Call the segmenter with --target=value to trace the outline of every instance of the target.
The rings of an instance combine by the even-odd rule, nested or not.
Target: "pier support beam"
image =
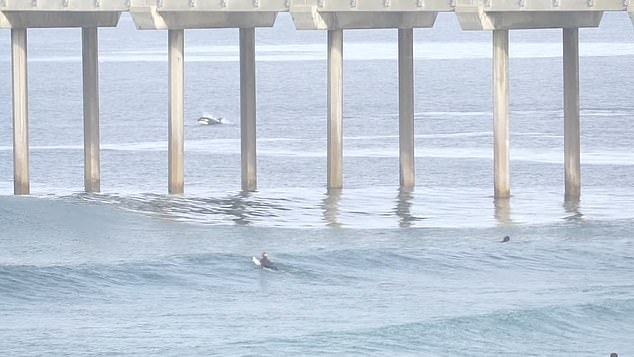
[[[343,29],[336,29],[334,30],[328,30],[328,86],[327,102],[328,108],[327,133],[327,188],[334,189],[342,188],[343,184],[343,75]]]
[[[415,187],[415,157],[414,152],[415,148],[414,125],[414,72],[413,49],[413,29],[398,29],[398,38],[399,80],[399,129],[400,187],[406,189]]]
[[[29,160],[28,121],[28,95],[27,64],[27,28],[11,28],[12,60],[13,102],[13,143],[14,165],[14,194],[19,195],[30,195]]]
[[[563,61],[564,83],[564,154],[565,176],[565,200],[571,200],[579,199],[581,187],[580,156],[580,113],[579,90],[579,59],[578,28],[563,28]]]
[[[240,88],[241,122],[241,186],[243,191],[255,191],[257,188],[256,155],[256,82],[255,78],[256,74],[255,67],[255,28],[240,28],[239,32],[240,52]]]
[[[99,127],[99,96],[98,73],[98,30],[95,26],[88,28],[82,28],[82,50],[83,72],[83,99],[84,121],[84,183],[86,192],[100,192],[100,150]]]
[[[510,196],[509,148],[509,100],[510,96],[509,91],[509,30],[493,30],[493,70],[494,136],[494,196],[497,198],[506,198]]]
[[[169,84],[169,106],[168,141],[168,189],[170,194],[182,194],[184,191],[184,30],[181,29],[177,30],[168,30]]]

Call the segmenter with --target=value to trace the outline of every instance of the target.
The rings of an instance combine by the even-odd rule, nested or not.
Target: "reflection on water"
[[[563,206],[567,214],[564,218],[569,221],[577,221],[582,219],[583,215],[580,211],[580,200],[577,198],[567,198],[564,202]]]
[[[232,215],[234,216],[233,220],[236,224],[241,225],[248,225],[251,223],[248,217],[248,206],[244,203],[249,201],[251,193],[247,191],[241,191],[233,199],[228,201],[229,205],[229,209]]]
[[[413,222],[417,219],[411,215],[411,210],[413,195],[411,189],[407,189],[401,188],[398,192],[395,209],[394,208],[395,213],[399,218],[399,226],[405,228],[411,227]]]
[[[238,225],[250,225],[256,221],[265,220],[275,221],[279,215],[278,212],[291,210],[287,204],[282,203],[288,200],[281,198],[268,198],[259,196],[253,192],[241,191],[222,198],[189,197],[183,196],[170,196],[151,194],[132,195],[126,196],[82,193],[74,196],[82,201],[93,201],[115,205],[125,210],[155,215],[164,219],[190,221],[215,224],[230,221]]]
[[[510,198],[496,198],[494,200],[495,214],[495,218],[500,225],[510,225],[513,223],[511,217],[511,211]]]
[[[334,227],[341,227],[342,225],[339,221],[339,205],[341,198],[342,193],[342,189],[328,189],[321,203],[323,214],[323,218],[327,226]]]
[[[416,191],[398,190],[388,187],[373,187],[369,189],[328,190],[300,188],[268,191],[224,193],[220,192],[183,196],[172,196],[152,194],[121,195],[105,194],[84,194],[56,197],[73,201],[104,204],[123,210],[154,216],[163,219],[204,224],[303,228],[326,227],[368,228],[421,227],[479,227],[510,226],[518,224],[542,224],[565,220],[578,220],[591,218],[634,219],[634,203],[629,192],[615,190],[591,192],[587,189],[583,201],[567,201],[562,204],[561,194],[557,191],[533,190],[517,190],[512,198],[492,200],[486,191],[462,187],[439,189],[418,187]]]

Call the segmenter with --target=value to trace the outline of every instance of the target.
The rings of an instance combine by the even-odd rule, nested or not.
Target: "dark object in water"
[[[508,242],[510,241],[510,237],[508,236],[509,235],[505,236],[501,242]]]
[[[262,268],[266,268],[272,270],[278,270],[278,268],[269,260],[268,256],[269,255],[265,252],[264,251],[259,259],[254,257],[253,258],[254,263],[257,265],[261,266]]]
[[[618,354],[616,353],[612,353],[611,352],[610,357],[618,357]]]

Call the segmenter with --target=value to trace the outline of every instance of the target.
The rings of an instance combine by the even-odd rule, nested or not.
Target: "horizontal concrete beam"
[[[421,28],[432,27],[438,12],[455,11],[463,30],[529,29],[595,27],[599,25],[603,11],[629,11],[634,23],[634,5],[627,6],[629,0],[0,0],[0,28],[98,27],[116,26],[121,12],[127,11],[131,13],[138,28],[143,29],[232,28],[273,27],[277,13],[290,11],[297,29],[322,29]]]
[[[0,11],[127,11],[130,6],[130,0],[0,0]]]
[[[599,27],[603,13],[602,11],[552,11],[548,12],[542,11],[487,11],[482,7],[468,7],[456,6],[455,11],[461,26],[463,30],[500,30],[523,29],[558,28],[566,28]]]
[[[288,11],[290,0],[202,0],[161,0],[150,5],[156,5],[159,12],[168,11],[185,11],[189,12],[204,11],[235,12],[271,12]]]
[[[358,29],[381,28],[425,28],[433,26],[438,12],[453,11],[453,0],[304,0],[292,2],[289,10],[292,16],[297,29]]]
[[[74,27],[113,27],[117,25],[120,17],[120,12],[116,11],[52,11],[2,11],[0,14],[0,28],[51,28]]]
[[[176,11],[161,11],[155,6],[148,6],[144,7],[131,7],[130,12],[138,29],[185,29],[208,28],[238,28],[271,27],[274,23],[278,12],[272,11]]]
[[[624,0],[456,0],[456,7],[481,7],[488,11],[542,11],[546,12],[557,11],[620,11],[625,10],[626,6]]]
[[[340,12],[344,11],[382,13],[386,12],[423,11],[431,12],[448,11],[452,11],[455,0],[302,0],[300,1],[292,1],[290,8],[299,7],[313,8],[319,12]]]
[[[432,27],[437,16],[437,12],[426,11],[416,12],[406,11],[408,12],[392,11],[388,12],[352,11],[329,12],[325,11],[318,11],[313,7],[292,6],[290,12],[296,28],[301,30],[316,29],[328,29],[326,30],[345,29],[412,28],[427,28]]]

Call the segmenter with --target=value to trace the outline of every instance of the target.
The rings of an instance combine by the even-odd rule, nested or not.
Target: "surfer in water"
[[[510,237],[508,236],[509,235],[505,236],[501,242],[508,242],[510,241]]]
[[[262,254],[259,260],[260,264],[263,268],[266,268],[276,270],[277,268],[273,264],[268,257],[268,255],[266,252],[262,252]]]

